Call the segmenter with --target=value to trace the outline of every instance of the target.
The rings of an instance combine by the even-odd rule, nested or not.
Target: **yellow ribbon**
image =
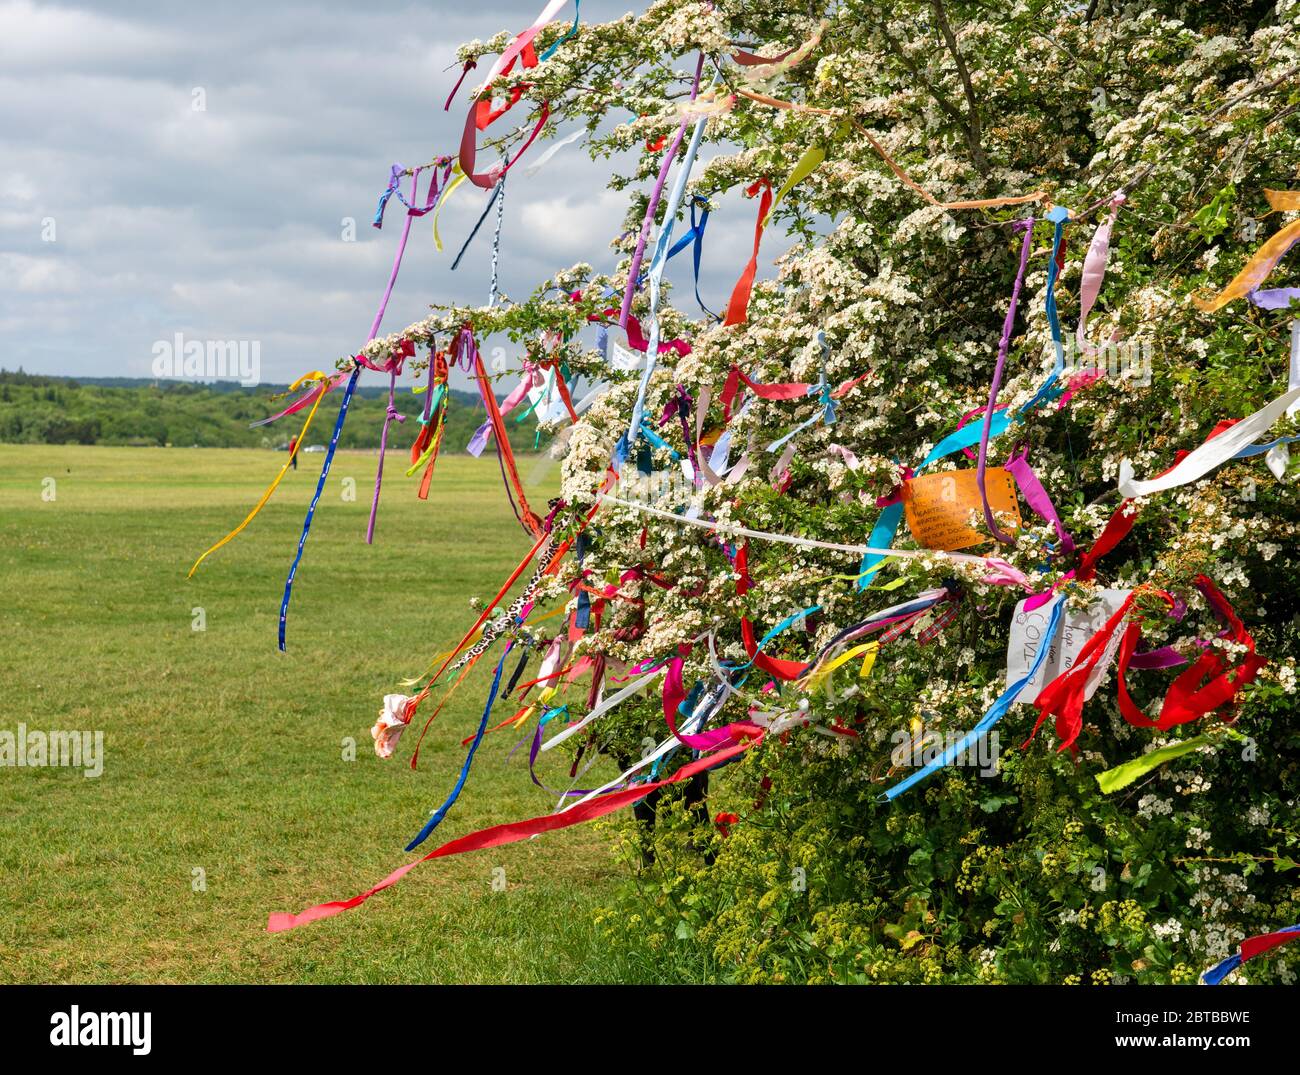
[[[440,427],[432,438],[428,446],[416,462],[405,471],[405,475],[408,477],[412,476],[425,465],[434,452],[438,450],[444,430]]]
[[[318,407],[325,394],[322,390],[316,398],[300,431],[288,458],[271,484],[245,519],[233,530],[201,555],[195,562],[189,571],[187,577],[192,577],[199,566],[208,556],[229,542],[245,529],[270,498],[291,466],[299,450]],[[297,391],[306,381],[326,381],[330,378],[324,373],[319,371],[314,371],[301,377],[290,386],[289,392]]]
[[[452,167],[454,177],[446,188],[433,213],[432,229],[435,245],[438,252],[443,252],[443,245],[439,232],[439,217],[443,207],[457,188],[467,178],[457,161]]]
[[[875,662],[879,647],[879,642],[874,640],[850,648],[838,656],[815,669],[804,679],[803,686],[807,689],[813,688],[838,668],[859,656],[865,656],[859,674],[859,678],[865,678],[870,675]]]
[[[824,161],[826,154],[825,146],[814,145],[803,152],[794,169],[776,194],[761,227],[766,228],[768,221],[786,195],[799,183],[813,173]]]
[[[874,565],[865,572],[852,574],[833,574],[816,578],[810,581],[815,582],[838,580],[857,582],[874,574],[888,566],[897,566],[896,561],[886,560]],[[908,576],[902,576],[888,583],[874,583],[865,588],[877,591],[889,591],[899,588],[909,581]]]
[[[550,708],[550,702],[557,692],[557,687],[549,687],[539,692],[536,702],[528,706],[511,725],[516,728],[520,727],[526,723],[540,707]]]
[[[1210,298],[1192,296],[1192,302],[1205,313],[1214,312],[1230,302],[1247,295],[1261,284],[1292,245],[1300,239],[1300,219],[1282,228],[1262,245],[1237,275],[1222,291]],[[1300,210],[1300,191],[1280,191],[1265,189],[1264,193],[1270,205],[1270,213]]]

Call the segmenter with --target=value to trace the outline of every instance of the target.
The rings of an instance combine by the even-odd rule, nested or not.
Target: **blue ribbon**
[[[1069,216],[1069,210],[1062,206],[1056,206],[1045,217],[1054,224],[1053,243],[1048,269],[1045,306],[1053,340],[1054,352],[1053,370],[1032,398],[1020,410],[1026,412],[1059,396],[1063,392],[1057,385],[1065,369],[1062,332],[1058,313],[1055,290],[1059,273],[1058,258],[1063,240],[1064,226]]]
[[[286,580],[280,610],[278,632],[278,645],[281,652],[286,650],[286,627],[292,587],[302,556],[315,511],[324,488],[350,404],[362,367],[356,364],[347,384],[318,483],[306,515],[294,558]]]
[[[403,169],[400,163],[392,166],[389,184],[387,188],[380,197],[376,213],[371,225],[376,228],[381,228],[386,207],[390,199],[398,190]]]
[[[940,459],[978,444],[981,438],[982,427],[980,423],[972,422],[951,433],[936,445],[917,468],[915,472],[918,476]],[[904,506],[900,502],[886,505],[871,532],[868,543],[873,548],[891,548],[904,513]],[[868,585],[866,574],[886,558],[882,554],[867,553],[861,562],[858,590],[865,590]],[[994,413],[990,428],[990,437],[998,436],[1009,427],[1013,419],[1004,409]]]
[[[428,193],[428,204],[421,208],[411,204],[400,191],[400,184],[405,171],[400,163],[392,165],[388,187],[380,197],[372,226],[378,229],[382,228],[386,207],[390,199],[395,195],[407,209],[410,216],[422,217],[432,210],[437,201],[438,190],[436,176],[436,162],[433,166],[434,173]]]
[[[1238,452],[1233,459],[1246,459],[1266,453],[1275,447],[1300,441],[1300,436],[1286,436],[1265,444],[1258,444],[1250,445]]]
[[[890,802],[914,785],[940,769],[945,767],[986,735],[1011,706],[1028,683],[1034,678],[1046,657],[1060,621],[1065,602],[1062,596],[1054,600],[1049,620],[1043,636],[1043,640],[1030,667],[1023,677],[1011,684],[1003,694],[997,699],[979,722],[957,743],[947,748],[940,757],[929,763],[883,793],[882,798]]]
[[[417,836],[406,846],[405,850],[411,851],[418,847],[442,821],[455,803],[467,780],[474,756],[484,736],[491,711],[498,692],[505,660],[513,643],[513,639],[506,647],[497,665],[491,687],[475,737],[469,748],[457,781],[449,796],[435,811]]]
[[[767,452],[774,452],[799,433],[819,422],[830,425],[836,421],[837,406],[827,379],[827,366],[830,350],[823,331],[819,330],[816,336],[823,352],[821,371],[819,382],[808,387],[807,395],[811,396],[816,395],[820,397],[821,410],[780,438],[767,446]]]
[[[670,260],[681,252],[689,245],[693,245],[693,263],[694,293],[698,304],[703,312],[717,321],[722,321],[721,317],[712,311],[704,304],[699,292],[699,283],[703,240],[711,210],[707,199],[699,195],[692,195],[690,207],[691,229],[673,244],[664,261]],[[637,285],[642,287],[648,273],[643,271]],[[697,220],[697,206],[700,210]]]

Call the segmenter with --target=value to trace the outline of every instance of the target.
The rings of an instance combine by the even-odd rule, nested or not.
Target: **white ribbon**
[[[670,734],[655,750],[645,756],[635,764],[617,777],[579,799],[567,804],[560,803],[555,813],[563,813],[608,791],[627,782],[632,775],[666,755],[681,745],[680,741]],[[700,720],[693,715],[684,725],[681,731],[685,734],[691,734],[696,731]]]
[[[1023,575],[1004,561],[994,557],[986,557],[934,549],[904,550],[832,543],[805,538],[753,530],[735,525],[691,518],[604,493],[600,500],[616,505],[629,508],[664,519],[715,531],[726,536],[739,536],[806,547],[849,553],[860,557],[868,554],[899,558],[919,558],[929,556],[939,556],[953,561],[978,563],[998,573],[997,577],[1021,584]]]
[[[537,174],[562,148],[573,143],[585,133],[585,128],[579,128],[564,138],[553,143],[535,162],[524,169],[524,175],[531,177]]]
[[[497,77],[501,75],[508,63],[521,52],[521,48],[515,48],[513,42],[497,58],[480,87],[475,92],[474,97],[478,99]],[[555,19],[559,12],[567,6],[568,0],[551,0],[528,29],[536,31]],[[515,42],[522,35],[516,35]]]
[[[608,698],[603,700],[580,721],[567,727],[541,744],[540,751],[547,751],[580,731],[593,721],[622,702],[643,690],[665,670],[661,668],[647,673]]]
[[[697,121],[686,153],[678,168],[664,213],[664,221],[658,235],[647,277],[650,302],[648,338],[645,363],[627,434],[627,444],[630,450],[639,434],[645,398],[651,377],[657,365],[660,334],[658,315],[661,281],[671,243],[676,217],[707,123],[707,117]]]
[[[1132,464],[1127,458],[1120,463],[1118,487],[1122,497],[1129,499],[1164,491],[1198,480],[1255,442],[1291,407],[1300,402],[1300,387],[1295,387],[1272,401],[1254,414],[1240,421],[1194,450],[1165,474],[1144,481],[1135,479]]]
[[[1291,338],[1288,389],[1292,391],[1300,387],[1300,317],[1291,321]],[[1266,464],[1277,479],[1283,479],[1290,459],[1289,447],[1285,444],[1279,444],[1269,449],[1265,456]],[[1300,412],[1300,402],[1296,402],[1287,408],[1286,415],[1291,418]]]

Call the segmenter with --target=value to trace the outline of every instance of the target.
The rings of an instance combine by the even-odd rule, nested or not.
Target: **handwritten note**
[[[1007,656],[1007,686],[1025,676],[1041,645],[1049,645],[1049,650],[1037,673],[1017,697],[1015,704],[1032,703],[1046,685],[1071,668],[1085,644],[1099,631],[1124,601],[1130,591],[1121,589],[1108,589],[1097,592],[1098,600],[1085,612],[1065,611],[1054,638],[1045,638],[1045,629],[1051,610],[1051,602],[1031,611],[1025,611],[1026,600],[1017,605],[1010,626]],[[1116,632],[1113,645],[1104,656],[1100,666],[1103,670],[1109,663],[1122,632]],[[1101,673],[1087,682],[1084,697],[1089,699],[1097,688]]]
[[[970,525],[971,511],[982,516],[982,504],[974,469],[963,469],[916,477],[903,483],[903,503],[908,526],[917,543],[927,548],[954,551],[986,543],[991,537]],[[1007,469],[996,467],[986,470],[986,489],[991,508],[995,513],[1009,515],[1013,521],[1003,528],[1018,529],[1021,521],[1014,480]]]

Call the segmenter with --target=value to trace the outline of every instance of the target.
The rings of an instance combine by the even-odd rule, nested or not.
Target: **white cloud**
[[[598,265],[602,255],[609,257],[608,243],[619,234],[627,196],[603,188],[595,192],[528,200],[521,213],[523,227],[535,234],[535,241],[560,264],[584,259]]]

